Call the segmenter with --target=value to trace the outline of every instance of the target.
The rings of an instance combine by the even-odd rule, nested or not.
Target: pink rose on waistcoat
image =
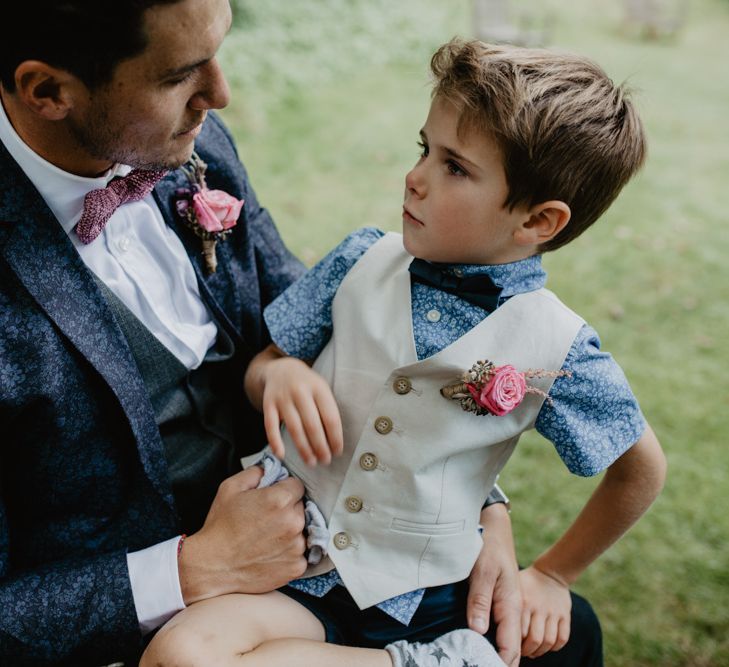
[[[221,190],[211,190],[203,188],[193,195],[192,204],[196,219],[199,225],[209,232],[219,232],[235,226],[243,205],[244,201],[236,198]]]
[[[479,391],[474,385],[468,384],[467,387],[472,397],[477,404],[496,416],[502,416],[510,412],[520,404],[526,392],[526,383],[524,374],[519,372],[511,365],[506,365],[495,368],[488,383]]]

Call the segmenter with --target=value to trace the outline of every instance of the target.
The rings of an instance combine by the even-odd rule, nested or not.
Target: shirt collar
[[[470,276],[487,275],[498,285],[503,288],[502,298],[543,288],[546,283],[547,274],[542,266],[541,255],[535,255],[528,258],[505,264],[489,265],[449,264],[436,264],[443,270],[454,275],[463,276]]]
[[[132,170],[129,166],[117,164],[99,177],[84,177],[69,173],[57,167],[43,158],[35,152],[22,140],[13,127],[0,102],[0,140],[38,191],[68,235],[73,230],[82,213],[85,195],[93,190],[105,187],[112,178],[128,174]]]

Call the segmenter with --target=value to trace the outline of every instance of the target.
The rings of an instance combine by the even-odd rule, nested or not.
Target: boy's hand
[[[301,360],[284,356],[269,362],[266,367],[262,403],[265,427],[269,443],[274,454],[283,460],[285,452],[280,432],[281,421],[285,424],[302,459],[309,465],[315,465],[317,461],[326,464],[330,463],[332,455],[340,455],[343,448],[342,426],[338,408],[330,388],[322,377]]]
[[[532,566],[519,573],[522,592],[522,657],[537,658],[549,651],[555,651],[564,647],[570,637],[571,598],[568,586]]]

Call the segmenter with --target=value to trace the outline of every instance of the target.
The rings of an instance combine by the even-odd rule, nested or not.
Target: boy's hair
[[[123,60],[136,56],[147,47],[147,38],[143,25],[143,15],[146,10],[155,5],[176,3],[180,0],[19,0],[13,2],[5,18],[5,27],[0,43],[0,81],[7,92],[15,92],[15,71],[24,60],[38,60],[72,73],[92,90],[110,81],[117,65]]]
[[[465,129],[485,132],[493,136],[501,148],[509,191],[505,206],[532,205],[553,199],[560,200],[569,205],[572,213],[570,221],[556,237],[541,246],[540,251],[553,250],[571,241],[597,220],[644,161],[646,145],[642,124],[625,88],[614,84],[599,66],[583,57],[537,49],[485,44],[479,41],[464,42],[456,39],[440,47],[432,58],[431,69],[435,78],[433,96],[448,100],[460,111],[458,132]]]

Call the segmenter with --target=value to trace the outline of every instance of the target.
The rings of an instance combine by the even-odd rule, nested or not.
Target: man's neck
[[[23,142],[35,153],[63,171],[85,177],[94,177],[107,171],[112,166],[111,162],[92,159],[80,148],[68,129],[67,124],[63,121],[48,121],[29,110],[16,95],[8,93],[0,83],[0,101],[13,128]]]

